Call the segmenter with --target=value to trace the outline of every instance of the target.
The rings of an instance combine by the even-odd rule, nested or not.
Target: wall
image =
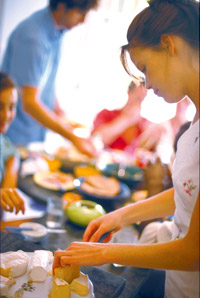
[[[28,16],[33,12],[47,5],[48,1],[49,0],[0,0],[0,64],[1,64],[3,53],[5,49],[7,41],[8,38],[11,32],[20,21]]]

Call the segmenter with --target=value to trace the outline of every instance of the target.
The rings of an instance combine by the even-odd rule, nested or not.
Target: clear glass
[[[64,218],[63,215],[62,203],[62,199],[50,198],[48,198],[47,203],[47,210],[46,226],[49,228],[58,228],[62,227]]]

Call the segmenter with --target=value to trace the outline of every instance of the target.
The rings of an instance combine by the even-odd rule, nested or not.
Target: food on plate
[[[100,173],[100,171],[95,168],[91,166],[78,166],[74,168],[74,175],[77,177],[86,176],[90,176],[99,175]]]
[[[79,295],[80,296],[86,296],[88,294],[89,286],[89,279],[87,274],[80,273],[80,277],[77,278],[73,280],[71,284],[70,285],[71,291],[72,291]]]
[[[71,297],[71,292],[73,292],[79,295],[80,296],[85,296],[88,294],[89,286],[89,280],[88,275],[86,275],[80,272],[80,266],[70,265],[69,266],[63,267],[59,267],[55,268],[54,276],[53,278],[52,287],[49,294],[49,298],[61,298],[65,297],[66,298]]]
[[[12,285],[16,283],[14,279],[11,277],[8,278],[1,275],[0,276],[0,296],[8,296],[9,294],[9,289]]]
[[[73,189],[74,187],[74,182],[73,184],[74,179],[73,175],[68,173],[64,173],[60,171],[56,171],[58,172],[39,172],[34,175],[33,179],[35,183],[45,188],[51,189],[54,190],[66,190]]]
[[[1,253],[0,256],[0,261],[1,259],[0,266],[0,275],[2,275],[5,277],[17,277],[22,275],[26,272],[29,260],[29,257],[24,251],[20,250],[16,251],[18,252],[11,252]]]
[[[55,268],[54,277],[59,278],[64,280],[69,284],[71,283],[73,279],[78,278],[80,275],[80,266],[74,265],[69,265],[65,267],[59,267]]]
[[[91,176],[85,177],[85,179],[81,185],[81,188],[85,191],[89,193],[106,196],[114,196],[120,193],[120,184],[118,180],[113,177],[106,177],[102,175],[97,175],[95,176]]]
[[[29,276],[31,281],[36,282],[44,282],[48,274],[48,269],[49,265],[53,260],[53,256],[52,252],[43,250],[36,250],[31,258],[30,262],[29,271]]]
[[[54,156],[57,158],[61,160],[69,160],[75,162],[87,162],[91,159],[88,156],[83,154],[76,149],[77,148],[73,146],[66,148],[68,147],[61,146],[54,152]]]
[[[48,163],[49,169],[51,171],[58,171],[61,167],[62,166],[61,161],[60,161],[54,157],[51,156],[46,154],[42,154],[42,158]]]
[[[68,283],[62,279],[54,277],[53,280],[52,287],[49,293],[49,298],[70,298],[71,296],[71,291],[70,287]]]
[[[63,206],[65,210],[68,209],[68,208],[70,205],[71,204],[78,201],[82,200],[82,196],[79,194],[77,194],[72,192],[69,192],[65,193],[62,197],[63,202]]]

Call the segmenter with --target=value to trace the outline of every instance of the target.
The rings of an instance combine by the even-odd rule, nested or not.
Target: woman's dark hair
[[[5,73],[4,72],[0,72],[0,90],[2,90],[8,88],[16,88],[15,84],[13,82],[9,76]]]
[[[148,0],[149,6],[139,13],[133,20],[128,29],[127,36],[128,43],[121,48],[121,60],[124,67],[126,71],[130,74],[127,64],[126,55],[127,51],[132,47],[138,46],[153,47],[157,48],[160,44],[161,36],[164,34],[171,34],[176,35],[181,37],[190,44],[193,48],[198,49],[199,47],[199,3],[194,0]]]
[[[49,3],[50,8],[53,12],[54,11],[56,10],[59,3],[65,4],[66,8],[69,9],[80,9],[81,11],[85,11],[89,9],[93,8],[97,6],[98,0],[50,0]]]

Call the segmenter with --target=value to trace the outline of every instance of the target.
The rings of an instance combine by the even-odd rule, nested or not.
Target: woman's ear
[[[171,36],[167,34],[163,34],[161,37],[161,47],[165,49],[166,49],[170,56],[174,56],[175,52],[175,44],[173,38]]]

